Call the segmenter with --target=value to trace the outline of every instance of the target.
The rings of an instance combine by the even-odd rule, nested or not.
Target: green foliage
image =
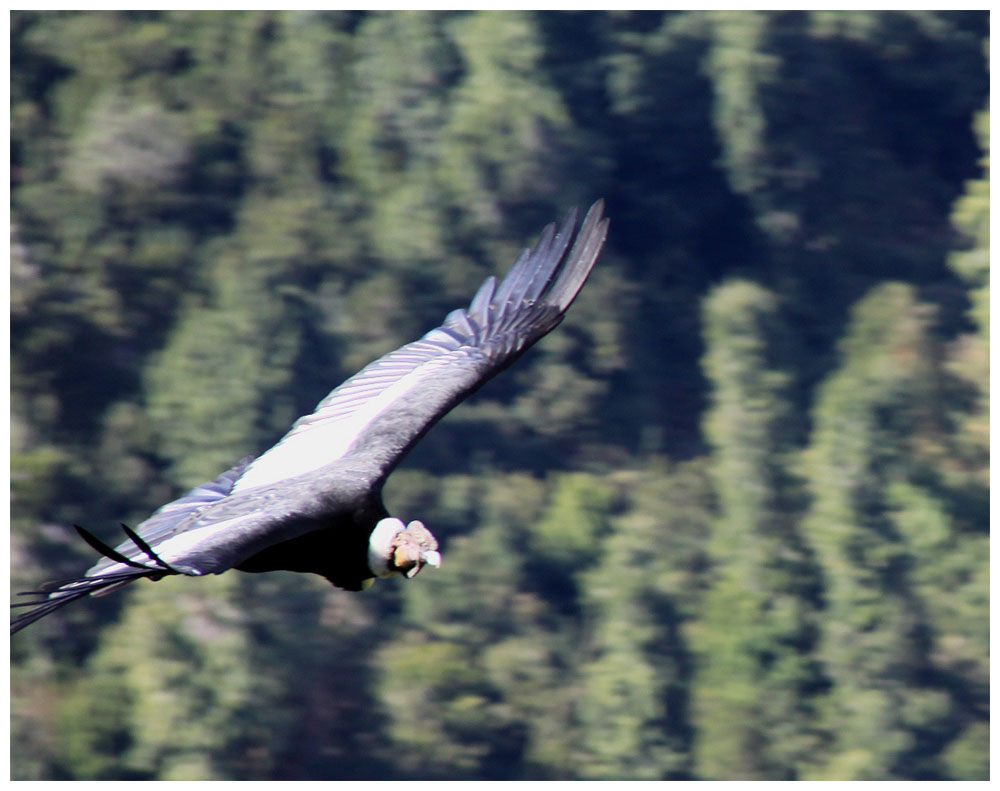
[[[795,778],[817,748],[812,699],[821,680],[812,655],[817,619],[818,571],[799,533],[799,485],[791,471],[796,439],[794,410],[789,399],[789,375],[784,371],[785,332],[774,295],[749,282],[731,281],[716,288],[705,302],[706,370],[713,387],[711,406],[706,418],[705,433],[713,447],[713,474],[720,507],[710,546],[714,565],[696,642],[701,677],[696,698],[699,766],[708,777],[732,779]]]
[[[604,523],[615,492],[594,476],[578,473],[560,476],[555,483],[552,500],[532,529],[528,544],[542,562],[550,562],[565,572],[573,572],[585,568],[598,558],[601,548],[601,539],[607,531]]]
[[[970,243],[968,249],[951,254],[949,264],[972,286],[970,295],[973,302],[972,315],[984,340],[989,337],[989,250],[990,234],[989,201],[989,109],[988,106],[975,117],[975,128],[983,153],[982,164],[983,174],[967,184],[965,193],[955,206],[951,221],[967,238]]]
[[[989,185],[989,105],[976,115],[974,124],[982,151],[982,172],[980,176],[967,182],[965,191],[955,205],[952,217],[955,227],[964,237],[963,248],[949,255],[948,263],[968,285],[967,295],[971,305],[970,314],[979,332],[965,334],[956,341],[956,348],[949,362],[949,370],[966,385],[966,397],[973,405],[955,410],[954,419],[958,426],[959,449],[964,462],[963,474],[979,475],[977,485],[988,488],[989,458],[989,371],[990,365],[989,342],[989,264],[990,234]]]
[[[655,464],[646,471],[615,476],[615,480],[628,495],[622,514],[613,520],[614,530],[606,539],[600,564],[585,574],[583,589],[587,630],[592,636],[580,660],[581,686],[576,714],[581,726],[578,775],[585,778],[689,779],[693,774],[690,698],[692,693],[691,631],[704,584],[705,540],[713,502],[710,487],[701,465],[693,464],[672,470]]]
[[[176,780],[200,778],[217,779],[223,776],[212,760],[228,740],[235,738],[231,730],[253,725],[225,713],[243,708],[259,692],[248,664],[249,647],[239,625],[245,614],[235,606],[226,606],[227,592],[239,581],[235,579],[208,580],[207,590],[180,592],[175,580],[164,581],[165,592],[151,588],[136,590],[136,601],[117,628],[109,630],[93,662],[98,688],[115,686],[116,694],[93,698],[92,706],[99,700],[103,716],[86,718],[91,739],[122,741],[123,730],[130,737],[124,750],[119,748],[124,769],[142,776]],[[67,733],[71,749],[80,750],[73,727]],[[72,698],[67,718],[77,713]]]
[[[902,284],[887,284],[874,290],[856,309],[841,351],[843,365],[823,386],[817,402],[808,469],[814,500],[807,526],[825,573],[827,602],[825,640],[821,655],[834,684],[825,702],[827,728],[836,735],[835,749],[816,777],[866,779],[933,776],[941,771],[927,746],[955,734],[968,689],[976,687],[978,674],[966,669],[946,682],[937,646],[954,642],[955,627],[928,615],[928,609],[978,607],[985,592],[984,566],[965,553],[981,543],[946,512],[941,499],[951,495],[932,472],[948,450],[938,447],[944,431],[940,385],[940,356],[930,332],[933,313]],[[926,578],[949,566],[970,584],[942,587]],[[984,622],[971,629],[985,635]]]
[[[134,524],[178,492],[265,448],[357,368],[435,326],[490,274],[503,272],[533,232],[568,208],[605,196],[613,227],[603,259],[561,328],[429,433],[385,490],[392,513],[424,520],[442,540],[443,567],[354,596],[292,573],[162,581],[60,611],[12,642],[12,776],[16,779],[985,779],[989,773],[989,92],[985,12],[631,12],[14,11],[11,15],[11,589],[78,575],[92,559],[69,527],[78,522],[110,541],[118,521]]]

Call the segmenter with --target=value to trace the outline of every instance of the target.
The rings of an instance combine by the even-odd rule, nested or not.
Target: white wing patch
[[[317,408],[316,412],[300,419],[280,442],[253,462],[232,488],[234,493],[269,484],[316,470],[343,457],[368,426],[396,402],[406,397],[443,368],[453,363],[460,349],[449,349],[430,339],[436,336],[445,336],[453,346],[458,346],[453,337],[439,330],[434,330],[423,338],[377,360],[332,392]]]

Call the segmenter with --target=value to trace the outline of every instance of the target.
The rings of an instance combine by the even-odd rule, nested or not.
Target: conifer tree
[[[825,587],[821,657],[832,685],[823,706],[825,726],[834,739],[828,755],[812,776],[842,779],[932,778],[939,773],[933,745],[948,728],[953,705],[933,666],[934,636],[918,582],[923,573],[923,544],[932,538],[924,525],[918,528],[904,510],[914,509],[921,494],[932,511],[940,513],[934,490],[925,488],[928,442],[940,429],[940,371],[935,368],[940,355],[929,332],[934,311],[916,300],[911,288],[891,282],[874,290],[855,309],[841,348],[841,365],[824,383],[816,403],[807,467],[813,502],[807,521],[808,535],[824,570]]]
[[[706,352],[704,365],[713,389],[704,431],[712,445],[711,466],[719,510],[710,545],[713,566],[696,644],[699,666],[695,696],[697,771],[701,777],[735,779],[796,778],[804,761],[817,746],[812,697],[820,680],[811,653],[815,637],[819,573],[799,534],[800,485],[790,472],[796,448],[796,417],[790,401],[786,343],[775,295],[747,281],[730,281],[716,288],[704,302]]]
[[[600,562],[583,575],[580,596],[584,614],[584,634],[590,636],[577,661],[580,689],[575,710],[580,729],[574,761],[576,776],[588,779],[689,779],[693,776],[691,695],[694,664],[691,631],[697,630],[696,619],[705,585],[706,539],[712,504],[710,485],[701,461],[671,468],[664,460],[652,460],[647,470],[622,472],[607,481],[621,488],[625,501],[611,520],[612,531],[601,544]]]

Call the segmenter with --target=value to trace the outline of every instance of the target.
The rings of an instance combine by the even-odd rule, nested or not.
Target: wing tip
[[[489,306],[502,313],[509,307],[519,309],[525,302],[532,303],[539,301],[558,307],[560,313],[565,312],[586,280],[605,242],[609,227],[609,219],[603,216],[606,201],[602,198],[592,203],[579,225],[579,207],[569,209],[556,230],[556,223],[549,223],[541,232],[535,245],[521,253],[499,285],[494,290]]]
[[[547,301],[556,306],[561,314],[566,312],[587,280],[602,250],[607,237],[610,223],[609,218],[603,216],[605,202],[603,198],[594,202],[588,210],[579,228],[576,232],[572,247],[565,256],[560,268],[558,278],[553,282],[546,295]]]

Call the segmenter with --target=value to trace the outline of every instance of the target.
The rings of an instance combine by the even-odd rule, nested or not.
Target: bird
[[[367,589],[376,579],[399,575],[412,580],[424,566],[441,566],[438,542],[421,520],[404,521],[388,513],[380,495],[389,474],[437,421],[559,325],[592,271],[606,240],[609,222],[599,199],[578,225],[578,210],[572,209],[560,224],[548,224],[533,247],[523,249],[501,283],[491,275],[481,285],[467,308],[451,311],[438,328],[372,362],[329,393],[312,413],[299,418],[275,445],[257,457],[247,457],[211,481],[162,506],[134,529],[122,524],[126,539],[114,549],[77,524],[74,529],[101,557],[82,577],[47,583],[11,607],[29,609],[11,618],[12,634],[80,598],[107,594],[141,579],[158,580],[169,575],[201,576],[235,570],[256,573],[281,570],[317,574],[347,592]]]

